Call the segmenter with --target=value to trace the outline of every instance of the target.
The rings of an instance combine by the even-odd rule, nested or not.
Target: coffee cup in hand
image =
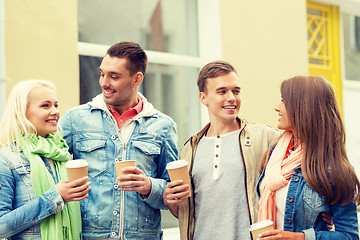
[[[188,168],[188,162],[185,160],[178,160],[176,161],[175,161],[168,163],[166,168],[167,170],[171,181],[179,180],[183,180],[184,184],[189,184],[190,186],[190,178]],[[183,198],[186,198],[192,195],[191,194],[192,193],[188,192],[190,193]]]
[[[86,160],[82,159],[79,159],[75,160],[70,160],[65,164],[65,168],[66,166],[69,181],[75,181],[73,180],[79,179],[83,177],[88,176],[88,163]]]
[[[122,171],[123,168],[131,166],[136,166],[136,160],[126,160],[122,161],[115,161],[115,166],[117,174],[117,177],[128,174],[130,173],[126,173]],[[122,182],[127,182],[125,181],[119,181]]]
[[[260,234],[266,231],[272,230],[274,229],[273,225],[273,221],[269,220],[265,220],[251,225],[250,228],[250,232],[252,233],[253,239],[258,239],[259,234]]]

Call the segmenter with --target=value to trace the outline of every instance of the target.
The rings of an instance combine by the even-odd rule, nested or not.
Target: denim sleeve
[[[156,209],[167,209],[163,201],[163,193],[165,189],[166,185],[170,180],[166,168],[167,163],[174,161],[178,159],[177,138],[176,124],[174,122],[170,127],[166,135],[165,136],[163,145],[158,161],[158,174],[157,178],[150,178],[152,183],[150,195],[145,199],[141,199],[148,203],[152,207]]]
[[[342,206],[339,204],[332,205],[330,210],[333,214],[333,223],[335,226],[335,231],[317,231],[314,229],[310,229],[304,230],[306,240],[326,240],[330,239],[337,240],[358,240],[359,238],[358,222],[357,213],[357,209],[356,204],[353,203]]]
[[[22,184],[18,182],[17,183],[9,167],[3,159],[0,159],[0,181],[1,185],[0,192],[0,239],[9,237],[22,231],[34,225],[39,223],[49,216],[58,212],[63,209],[65,205],[61,196],[55,187],[52,188],[36,199],[30,200],[19,207],[13,210],[13,203],[16,201],[22,201],[22,199],[15,199],[21,197],[26,199],[25,193],[17,193],[16,189],[16,184]]]
[[[73,154],[72,135],[73,137],[72,130],[72,126],[71,113],[72,112],[68,111],[60,118],[59,124],[60,123],[62,129],[63,137],[67,143],[69,147],[69,150],[70,154]]]

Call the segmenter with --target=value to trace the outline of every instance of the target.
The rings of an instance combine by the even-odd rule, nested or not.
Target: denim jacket
[[[161,239],[162,237],[160,209],[166,209],[162,196],[169,178],[166,168],[167,163],[178,158],[176,125],[172,119],[156,110],[140,93],[139,95],[143,100],[143,110],[136,116],[128,121],[119,129],[114,118],[107,108],[101,93],[90,102],[67,111],[60,121],[63,129],[63,136],[69,146],[69,150],[73,155],[74,159],[85,159],[89,162],[88,170],[90,186],[89,196],[81,202],[82,222],[82,234],[84,239],[102,239],[106,238],[117,239]],[[136,192],[130,191],[120,191],[113,162],[123,160],[136,160],[137,167],[141,169],[151,180],[152,185],[150,195],[145,199]]]
[[[49,216],[62,210],[66,206],[61,196],[55,187],[50,189],[38,198],[35,198],[30,176],[30,163],[25,157],[22,152],[18,153],[10,149],[11,148],[7,146],[0,148],[0,230],[0,239],[7,238],[14,240],[41,240],[40,223]],[[47,159],[41,156],[46,166],[57,184],[58,181],[57,174],[53,172]]]
[[[335,204],[333,205],[327,204],[324,197],[313,190],[306,182],[301,171],[301,166],[300,166],[294,170],[290,182],[286,201],[284,221],[284,231],[299,232],[305,232],[305,240],[326,240],[330,239],[337,240],[354,239],[359,239],[359,235],[357,213],[357,208],[355,203],[348,204],[344,206],[340,204]],[[335,226],[335,231],[330,231],[320,215],[323,212],[330,212],[333,217],[333,223]],[[260,196],[259,182],[264,178],[265,169],[258,178],[257,189],[258,195]]]

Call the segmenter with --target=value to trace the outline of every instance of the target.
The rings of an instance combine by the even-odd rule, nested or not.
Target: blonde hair
[[[10,93],[8,98],[3,116],[0,123],[1,128],[0,135],[0,146],[12,145],[23,135],[28,135],[33,133],[37,134],[37,131],[34,125],[27,119],[26,115],[26,111],[32,94],[34,90],[40,87],[46,87],[55,91],[56,91],[55,84],[46,80],[28,80],[22,81],[15,85]]]

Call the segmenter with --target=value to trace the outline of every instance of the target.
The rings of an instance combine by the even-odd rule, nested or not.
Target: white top
[[[288,184],[281,188],[275,191],[275,202],[277,210],[276,213],[276,228],[280,230],[283,230],[284,228],[284,217],[285,213],[286,201],[287,196],[290,183],[290,181],[289,180]],[[262,190],[264,186],[264,179],[263,177],[261,181],[259,184],[260,189]]]
[[[284,229],[284,217],[285,213],[286,201],[287,196],[290,183],[290,181],[289,180],[288,184],[281,188],[276,191],[276,206],[277,210],[276,215],[276,228],[282,230]]]

